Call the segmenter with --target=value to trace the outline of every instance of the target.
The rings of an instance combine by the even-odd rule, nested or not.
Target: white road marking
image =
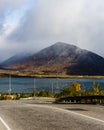
[[[11,129],[1,117],[0,116],[0,120],[3,124],[7,130],[11,130]]]
[[[87,118],[97,121],[104,123],[104,120],[103,120],[89,116],[75,112],[69,111],[69,112],[77,115],[82,116],[86,118]]]
[[[81,116],[87,118],[97,121],[102,122],[100,123],[104,123],[104,120],[103,120],[93,117],[82,114],[75,112],[63,109],[59,108],[55,108],[58,110],[63,111],[67,113],[71,113],[75,115]]]
[[[75,112],[63,109],[59,108],[55,108],[55,109],[66,112],[67,113],[72,113],[72,114],[80,116],[91,119],[99,122],[104,123],[104,120],[103,120],[93,117],[82,114]]]
[[[50,108],[55,110],[55,109],[59,111],[62,111],[66,113],[71,113],[75,115],[81,116],[87,118],[100,122],[104,124],[104,120],[103,120],[93,117],[82,114],[68,110],[67,110],[60,108],[58,108],[51,106],[44,105],[46,106],[39,105],[36,105],[35,103],[36,108],[37,107]],[[30,104],[29,103],[29,105],[30,105]]]

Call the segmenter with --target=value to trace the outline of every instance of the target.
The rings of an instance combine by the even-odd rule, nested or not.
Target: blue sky
[[[63,42],[70,43],[78,46],[81,48],[87,49],[92,51],[104,57],[104,51],[103,53],[104,47],[104,1],[102,0],[14,0],[16,1],[10,0],[1,0],[0,3],[0,61],[3,60],[7,59],[9,57],[18,53],[31,52],[35,53],[37,51],[53,44],[60,41]]]

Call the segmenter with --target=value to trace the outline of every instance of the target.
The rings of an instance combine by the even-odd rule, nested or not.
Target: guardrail
[[[104,104],[104,96],[98,95],[94,95],[90,96],[74,96],[62,97],[56,100],[57,103],[88,103],[91,104],[89,103],[94,104],[99,103],[100,104]]]

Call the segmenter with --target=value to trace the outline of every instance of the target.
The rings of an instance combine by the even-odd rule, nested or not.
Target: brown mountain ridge
[[[35,72],[33,73],[49,74],[54,73],[58,73],[70,75],[104,75],[104,58],[92,52],[87,50],[81,49],[78,47],[70,44],[59,42],[58,42],[54,44],[53,45],[42,50],[37,53],[30,56],[30,55],[21,60],[16,60],[16,57],[13,57],[8,60],[8,63],[6,60],[2,65],[2,67],[6,69],[24,70],[27,70]],[[15,59],[14,61],[13,63],[13,59]]]

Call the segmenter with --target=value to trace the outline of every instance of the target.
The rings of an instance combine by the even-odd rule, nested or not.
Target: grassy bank
[[[58,78],[56,77],[61,78],[104,78],[104,76],[99,76],[101,75],[97,76],[99,75],[92,76],[84,75],[73,75],[59,74],[58,75],[54,74],[34,74],[33,72],[27,71],[22,71],[8,70],[0,70],[0,75],[1,79],[3,77],[9,77],[11,75],[13,77],[33,77],[48,78]]]

